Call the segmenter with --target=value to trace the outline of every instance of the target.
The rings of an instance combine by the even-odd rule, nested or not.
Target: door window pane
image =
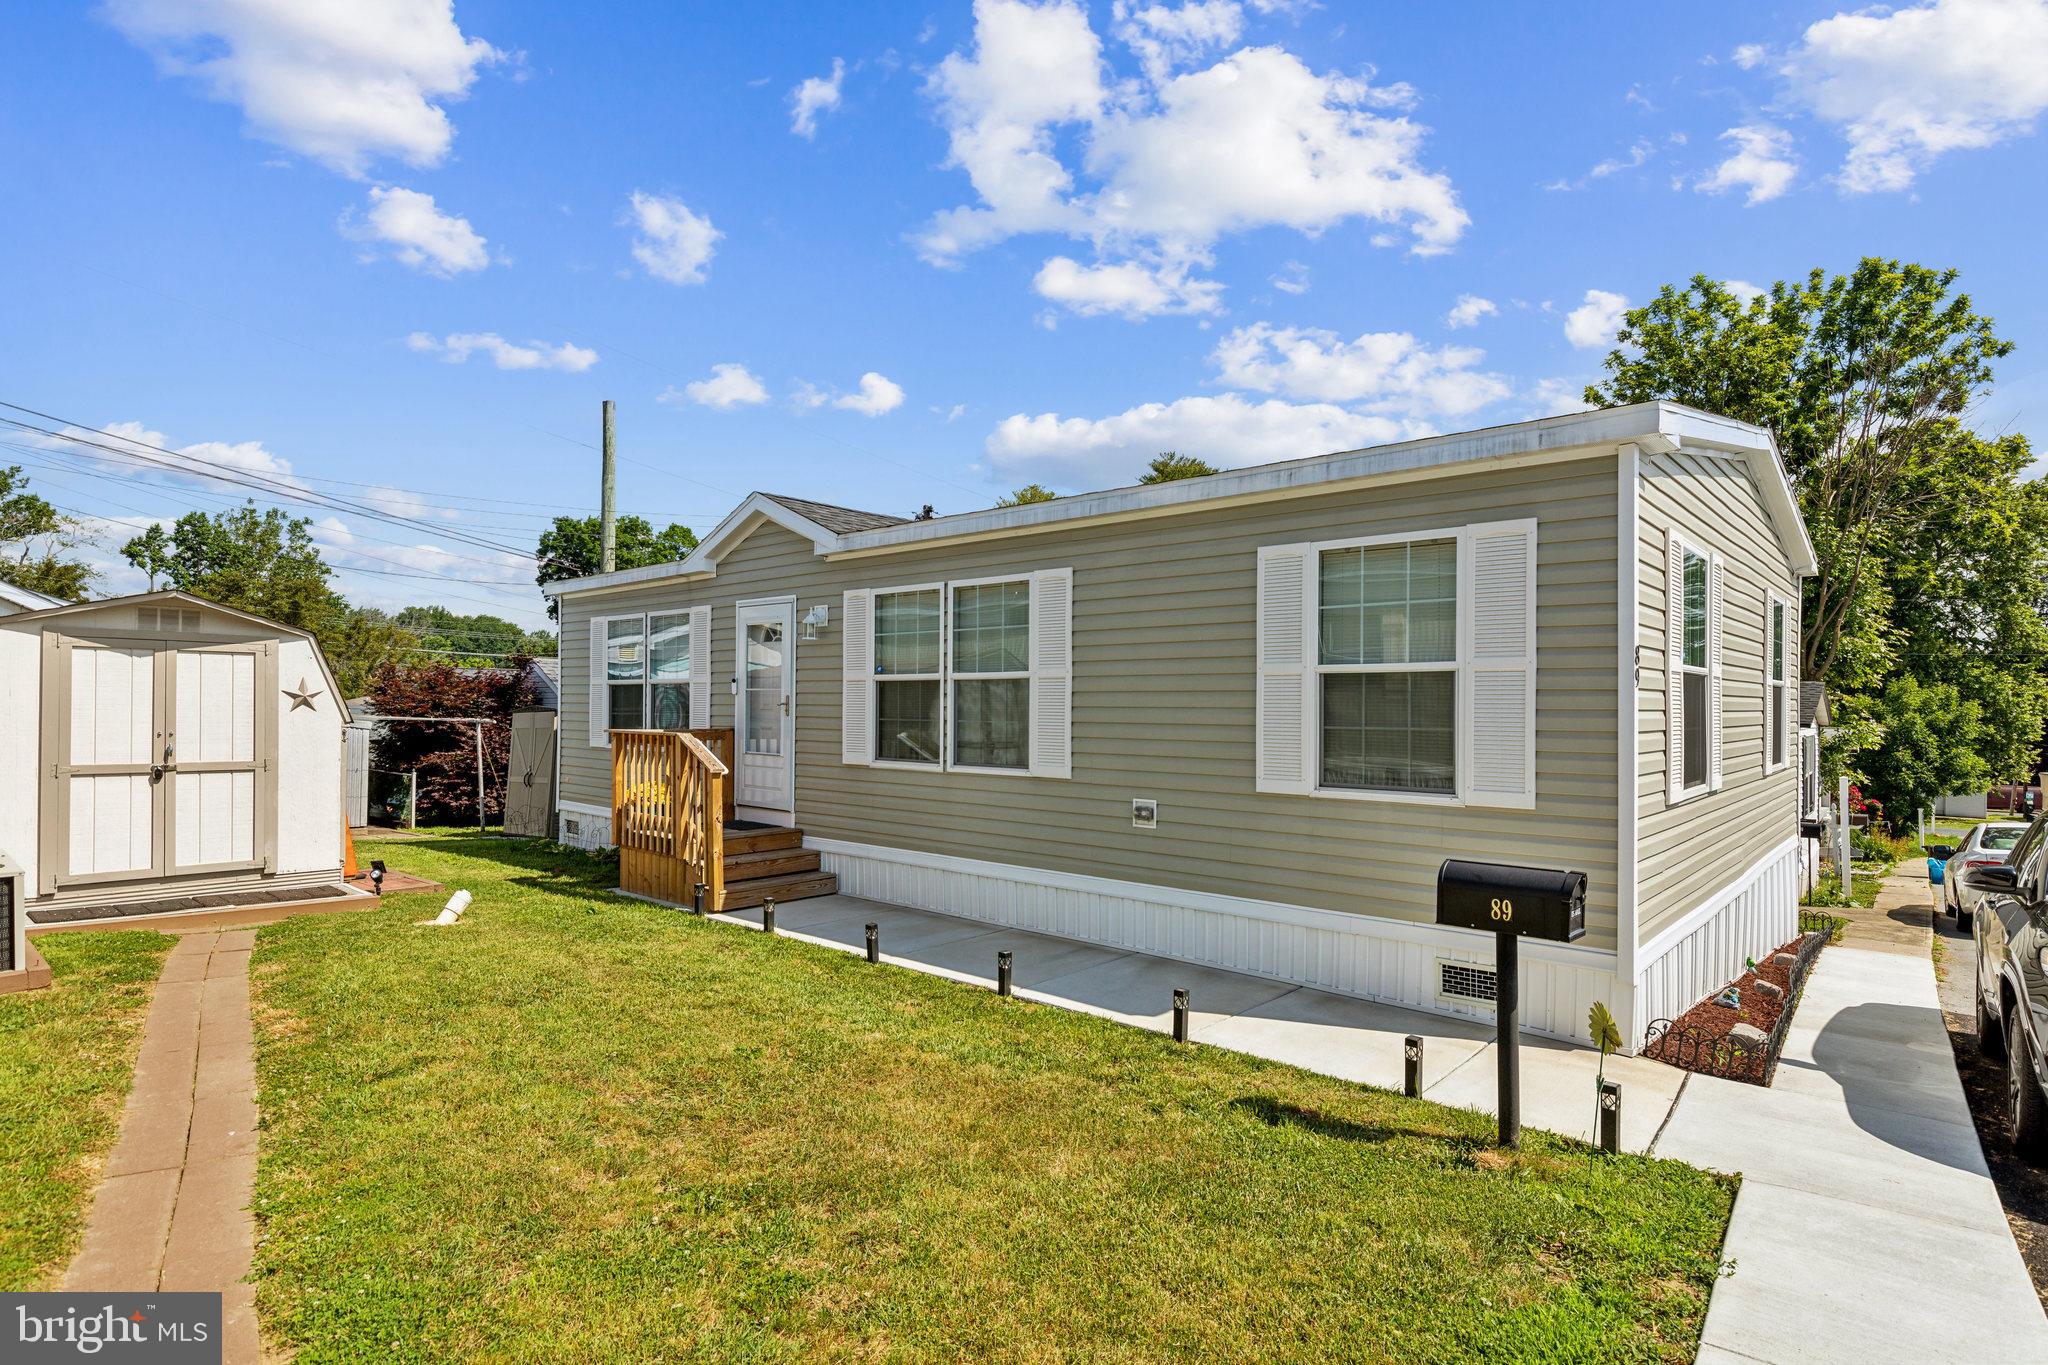
[[[1336,788],[1448,794],[1454,791],[1455,743],[1455,675],[1450,671],[1325,674],[1323,680],[1321,785]]]
[[[963,766],[1025,769],[1028,765],[1029,707],[1029,679],[962,679],[955,684],[954,763]]]
[[[938,675],[941,662],[941,591],[933,590],[879,594],[875,600],[874,640],[876,673],[882,675]]]
[[[940,718],[941,682],[934,680],[883,680],[876,683],[878,721],[876,758],[883,761],[938,765],[940,758]]]
[[[1029,667],[1029,621],[1030,591],[1028,581],[958,587],[953,593],[953,668],[956,673],[1026,672]]]
[[[771,623],[752,623],[746,629],[746,664],[745,668],[746,712],[744,743],[745,753],[777,757],[782,751],[785,646],[782,626]]]
[[[1456,657],[1456,541],[1448,539],[1325,551],[1320,557],[1319,579],[1320,661],[1325,664],[1374,664],[1454,661]]]

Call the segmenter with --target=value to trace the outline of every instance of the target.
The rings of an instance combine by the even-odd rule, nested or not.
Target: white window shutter
[[[1800,621],[1799,596],[1795,593],[1785,604],[1784,681],[1784,709],[1783,732],[1786,737],[1786,760],[1791,761],[1798,741],[1800,708],[1799,704],[1800,686],[1798,668],[1798,644]]]
[[[1464,600],[1469,627],[1463,707],[1471,746],[1462,789],[1468,806],[1528,809],[1535,805],[1536,624],[1537,522],[1531,519],[1468,526],[1469,578]]]
[[[842,640],[842,763],[865,766],[872,762],[874,751],[874,670],[872,640],[872,593],[866,589],[844,593]]]
[[[589,647],[590,669],[588,689],[588,743],[594,747],[609,746],[606,649],[608,617],[592,617],[589,622]]]
[[[1037,776],[1071,778],[1072,646],[1072,569],[1038,570],[1031,578],[1030,632],[1030,772]]]
[[[1262,546],[1258,551],[1257,617],[1255,789],[1262,792],[1309,795],[1313,790],[1312,765],[1317,743],[1311,690],[1314,682],[1315,600],[1314,551],[1309,544]]]
[[[690,608],[689,619],[690,645],[689,695],[691,704],[687,723],[691,729],[704,729],[710,726],[712,640],[711,635],[712,610],[708,605]]]
[[[1708,684],[1710,767],[1710,790],[1719,790],[1723,782],[1723,668],[1722,664],[1723,560],[1716,552],[1709,561],[1708,612]]]
[[[1684,691],[1681,665],[1684,647],[1684,604],[1683,547],[1675,532],[1667,531],[1666,629],[1664,650],[1667,691],[1667,732],[1666,757],[1669,799],[1676,801],[1684,791]]]

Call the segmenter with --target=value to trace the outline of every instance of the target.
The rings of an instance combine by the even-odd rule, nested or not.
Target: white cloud
[[[1453,329],[1472,327],[1483,319],[1498,314],[1498,306],[1491,300],[1471,294],[1461,294],[1447,314],[1445,321],[1447,326]]]
[[[1548,378],[1536,382],[1525,395],[1528,406],[1527,415],[1530,419],[1590,410],[1584,399],[1585,381],[1561,378]]]
[[[1367,404],[1372,412],[1409,418],[1463,415],[1507,396],[1511,390],[1504,379],[1477,369],[1485,353],[1473,347],[1430,347],[1405,332],[1365,333],[1348,342],[1325,330],[1273,326],[1263,322],[1235,329],[1218,344],[1212,356],[1223,384],[1307,400]]]
[[[1639,168],[1655,155],[1656,145],[1646,138],[1637,138],[1624,155],[1605,159],[1591,167],[1584,175],[1576,179],[1560,179],[1549,183],[1544,188],[1551,191],[1575,191],[1584,189],[1593,182],[1629,170]]]
[[[598,354],[593,350],[568,343],[553,345],[538,341],[515,345],[495,332],[451,334],[439,339],[426,332],[414,332],[407,337],[407,346],[416,352],[436,354],[449,363],[461,364],[477,351],[487,355],[499,370],[551,369],[573,373],[585,372],[598,362]]]
[[[316,518],[308,532],[331,564],[343,568],[359,565],[388,571],[395,564],[420,572],[458,576],[468,580],[486,580],[530,588],[532,581],[532,561],[521,556],[463,546],[459,553],[433,544],[393,545],[378,541],[373,551],[356,549],[358,537],[349,523],[337,515]]]
[[[869,371],[862,375],[858,391],[832,400],[833,406],[857,412],[870,417],[878,417],[900,406],[906,395],[901,387],[877,372]]]
[[[807,139],[814,139],[820,114],[838,109],[841,104],[845,64],[842,58],[834,57],[830,77],[808,77],[791,91],[790,98],[792,132]]]
[[[1937,0],[1916,7],[1843,12],[1811,25],[1780,67],[1790,95],[1842,130],[1850,145],[1838,182],[1851,193],[1903,190],[1937,157],[1953,150],[1981,148],[2030,132],[2037,116],[2048,107],[2048,0]]]
[[[1417,253],[1446,251],[1469,222],[1447,177],[1419,164],[1424,130],[1397,112],[1415,100],[1405,85],[1374,85],[1370,75],[1318,74],[1279,47],[1247,47],[1202,68],[1208,49],[1235,41],[1240,14],[1232,3],[1114,8],[1115,32],[1138,51],[1143,74],[1119,80],[1083,7],[1070,1],[977,0],[974,47],[945,57],[927,84],[949,136],[950,164],[967,172],[977,202],[942,211],[916,235],[927,260],[951,266],[976,249],[1020,234],[1052,232],[1091,242],[1104,262],[1130,256],[1152,270],[1206,263],[1209,248],[1223,234],[1283,225],[1312,235],[1353,218],[1406,229]]]
[[[1622,321],[1622,314],[1631,306],[1625,295],[1597,289],[1588,289],[1585,294],[1583,303],[1566,315],[1564,330],[1567,339],[1575,347],[1586,349],[1610,346]]]
[[[1296,404],[1276,399],[1254,402],[1235,394],[1181,398],[1170,403],[1147,403],[1101,419],[1061,418],[1057,413],[1015,414],[1003,420],[985,441],[991,467],[1006,477],[1024,477],[1076,487],[1101,487],[1130,482],[1149,459],[1162,450],[1176,450],[1227,467],[1305,457],[1421,434],[1390,418],[1358,414],[1331,403]]]
[[[1768,56],[1767,48],[1760,44],[1751,43],[1737,46],[1730,55],[1737,66],[1745,70],[1753,69],[1764,62]]]
[[[1311,287],[1311,274],[1309,268],[1299,261],[1290,260],[1269,279],[1273,287],[1287,293],[1297,295],[1305,294]]]
[[[1725,287],[1745,308],[1755,299],[1767,293],[1765,289],[1747,281],[1739,279],[1731,279],[1724,282]]]
[[[1719,194],[1735,188],[1746,189],[1745,205],[1753,206],[1779,197],[1790,187],[1797,174],[1799,162],[1793,152],[1790,133],[1770,125],[1758,124],[1733,127],[1721,135],[1735,150],[1695,187],[1700,191]]]
[[[765,386],[745,365],[738,363],[719,363],[713,365],[711,378],[686,383],[680,392],[671,389],[662,394],[659,401],[674,402],[684,401],[721,410],[764,403],[769,398]]]
[[[352,214],[345,214],[340,229],[348,238],[374,246],[381,244],[393,258],[409,267],[445,278],[485,268],[492,262],[486,240],[462,217],[440,211],[432,195],[397,187],[372,187],[368,192],[368,208],[360,221]],[[365,256],[374,258],[374,249]]]
[[[694,213],[678,199],[635,190],[631,196],[626,221],[638,231],[631,245],[632,255],[648,273],[658,279],[678,285],[701,284],[706,278],[709,263],[722,233],[714,227],[708,217]]]
[[[135,420],[108,423],[97,431],[68,425],[61,430],[70,440],[53,435],[29,436],[30,444],[118,469],[143,481],[172,481],[219,487],[210,474],[222,472],[218,466],[303,488],[288,461],[270,452],[257,440],[235,442],[205,441],[175,447],[164,433]],[[209,475],[183,471],[190,469],[174,457],[179,455],[207,463]]]
[[[1151,267],[1135,261],[1085,266],[1063,255],[1048,259],[1032,281],[1038,294],[1084,317],[1108,313],[1135,319],[1166,313],[1204,314],[1219,311],[1223,285],[1215,280],[1189,278],[1190,265],[1183,263]]]
[[[366,0],[265,4],[216,0],[108,0],[102,11],[117,30],[150,53],[164,72],[196,78],[212,98],[239,106],[253,135],[319,161],[344,174],[361,178],[374,158],[389,156],[418,167],[436,165],[447,155],[454,131],[443,106],[464,96],[482,67],[504,56],[483,39],[464,36],[456,24],[450,0]]]

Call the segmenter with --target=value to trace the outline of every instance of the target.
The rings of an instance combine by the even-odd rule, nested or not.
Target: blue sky
[[[384,606],[423,601],[543,620],[522,548],[553,512],[595,510],[599,400],[618,401],[622,509],[707,529],[753,487],[895,512],[968,510],[1034,478],[1064,492],[1128,482],[1158,448],[1244,464],[1567,410],[1596,370],[1615,309],[1698,271],[1758,285],[1877,253],[1951,267],[2018,346],[1979,422],[2048,435],[2048,290],[2034,248],[2048,190],[2038,116],[2048,105],[2048,0],[1971,0],[1845,13],[1832,6],[1382,6],[1284,4],[559,5],[369,0],[266,6],[210,0],[116,0],[98,8],[16,7],[0,122],[10,192],[1,222],[0,399],[304,490],[345,593]],[[235,499],[239,491],[15,431],[0,452],[115,546],[136,524]],[[139,585],[109,553],[106,591]]]

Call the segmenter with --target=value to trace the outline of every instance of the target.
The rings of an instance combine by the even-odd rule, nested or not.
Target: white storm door
[[[735,805],[767,813],[793,813],[794,775],[794,600],[740,605],[736,610],[735,625],[739,670],[736,727],[737,763]]]
[[[68,732],[61,736],[65,756],[55,775],[66,816],[62,883],[116,880],[154,871],[158,848],[154,797],[161,758],[156,720],[158,655],[154,649],[81,644],[68,645]]]
[[[257,712],[259,657],[252,649],[191,649],[167,650],[171,721],[165,743],[171,757],[166,772],[171,872],[250,867],[262,862],[260,804],[265,786],[259,758]]]

